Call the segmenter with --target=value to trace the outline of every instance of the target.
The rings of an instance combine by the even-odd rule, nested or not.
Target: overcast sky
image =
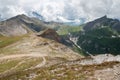
[[[0,12],[1,18],[5,18],[5,19],[15,16],[19,14],[25,14],[27,15],[31,13],[29,12],[35,11],[42,15],[43,16],[47,19],[49,20],[53,20],[57,17],[60,16],[67,19],[75,19],[84,18],[88,21],[90,21],[99,17],[101,17],[105,15],[108,15],[108,17],[115,18],[116,18],[120,19],[120,0],[0,0]]]

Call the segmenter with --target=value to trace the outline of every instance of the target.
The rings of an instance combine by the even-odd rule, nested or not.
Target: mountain
[[[104,16],[100,18],[93,21],[89,22],[84,26],[84,30],[90,30],[100,27],[104,26],[108,26],[118,31],[120,31],[120,26],[119,28],[120,24],[120,21],[116,19],[107,18],[107,16]]]
[[[48,39],[53,40],[57,42],[65,45],[72,48],[73,44],[68,40],[64,37],[59,35],[55,30],[49,28],[47,29],[46,29],[38,33],[37,32],[37,36],[38,36]]]
[[[40,23],[43,23],[39,20],[35,18],[30,18],[25,15],[20,15],[13,17],[7,20],[0,22],[0,33],[1,35],[10,36],[16,36],[26,34],[30,32],[36,31],[37,32],[38,32],[46,28],[47,27],[43,24]]]
[[[47,28],[51,25],[55,26],[59,24],[55,23],[51,23],[53,22],[47,23],[45,22],[35,18],[30,18],[24,15],[19,15],[17,16],[16,16],[7,20],[0,22],[1,23],[0,28],[0,34],[1,32],[0,39],[0,63],[4,63],[2,64],[0,64],[0,80],[7,80],[7,79],[3,78],[6,76],[7,77],[15,73],[18,73],[19,77],[20,76],[19,72],[30,70],[38,69],[46,66],[50,66],[56,64],[58,64],[62,62],[74,60],[83,58],[85,56],[82,56],[75,52],[71,49],[63,44],[61,44],[64,40],[57,34],[55,30]],[[14,80],[18,80],[18,78],[11,78]],[[10,77],[8,80],[11,80]],[[33,80],[32,77],[31,79]]]
[[[54,30],[60,29],[58,28],[63,26],[63,24],[55,22],[45,22],[33,17],[29,17],[23,14],[21,15],[19,15],[11,18],[7,20],[3,21],[0,22],[0,34],[6,36],[15,36],[22,35],[32,32],[39,32],[47,28],[56,29]],[[33,13],[36,14],[37,16],[37,13]]]
[[[63,39],[65,38],[60,37],[59,34],[62,35],[59,33],[64,32],[60,29],[66,29],[64,28],[68,29],[68,27],[71,27],[66,25],[65,25],[61,23],[53,22],[45,22],[33,17],[32,18],[27,16],[23,14],[24,15],[19,15],[11,18],[7,20],[3,21],[0,22],[0,37],[3,38],[3,39],[1,40],[3,41],[7,44],[4,44],[4,42],[0,47],[7,46],[5,45],[8,44],[6,45],[13,43],[13,42],[18,40],[20,38],[17,36],[23,36],[30,33],[37,33],[38,35],[38,32],[42,33],[42,34],[41,33],[42,37],[46,37],[46,36],[50,38],[48,39],[52,39],[54,40],[70,47],[73,45],[69,42],[70,41]],[[9,37],[11,36],[15,36],[18,38],[16,39],[17,38],[13,39],[15,38],[12,39],[8,38]],[[73,32],[76,31],[77,27],[75,30],[69,32]],[[6,39],[5,37],[4,39],[3,36],[7,36],[7,37]],[[70,28],[70,29],[74,29],[74,27]],[[6,43],[6,40],[7,41],[9,42]],[[66,35],[68,33],[67,31]],[[44,35],[45,33],[45,36],[42,35]]]
[[[85,23],[83,22],[85,22],[85,18],[75,19],[70,19],[63,17],[65,16],[55,15],[53,19],[51,19],[53,18],[49,19],[39,13],[35,11],[33,11],[29,13],[29,16],[37,18],[40,20],[44,21],[45,22],[53,22],[60,23],[68,25],[72,26],[70,25],[75,26]]]
[[[119,47],[120,43],[120,28],[119,24],[120,24],[119,20],[115,19],[111,19],[106,17],[105,15],[104,17],[102,17],[100,18],[85,24],[84,28],[83,26],[84,30],[85,31],[83,31],[79,34],[78,45],[82,48],[84,52],[92,54],[104,54],[108,53],[113,54],[115,55],[120,54],[120,47],[119,49],[120,45]]]
[[[45,21],[44,17],[36,12],[34,11],[32,12],[31,12],[30,16],[37,18],[40,20]]]
[[[66,26],[60,23],[52,22],[45,22],[35,18],[30,18],[24,15],[19,15],[17,16],[9,19],[5,21],[1,22],[0,33],[1,31],[0,40],[0,80],[96,80],[100,79],[105,80],[115,80],[115,79],[119,80],[120,78],[120,57],[119,55],[115,56],[108,54],[98,55],[94,56],[93,54],[103,53],[106,52],[112,53],[117,53],[118,55],[120,48],[119,40],[120,42],[119,35],[119,31],[116,30],[108,26],[97,27],[93,29],[89,30],[82,30],[82,26],[71,26],[73,27]],[[82,48],[83,51],[91,53],[91,55],[89,56],[83,56],[73,51],[73,50],[66,46],[62,44],[60,44],[64,42],[63,36],[68,34],[69,33],[67,37],[70,42],[74,44],[76,48]],[[59,34],[65,32],[62,36],[59,36],[56,31],[58,31]]]
[[[77,28],[73,26],[73,27],[69,25],[63,23],[55,22],[51,21],[53,22],[49,22],[41,21],[44,19],[41,18],[44,18],[40,15],[34,12],[31,14],[35,14],[33,15],[40,16],[38,17],[42,19],[42,20],[33,17],[29,17],[23,14],[24,15],[19,15],[11,18],[7,20],[1,21],[0,24],[0,34],[6,36],[15,36],[22,35],[32,32],[38,32],[47,28],[49,28],[53,29],[59,33],[60,33],[60,36],[62,31],[64,35],[63,29],[65,29],[66,32],[66,28],[67,30],[69,26],[71,30],[71,28],[74,29],[74,28],[77,29]],[[69,32],[75,32],[73,31],[69,30],[71,31]],[[68,31],[67,33],[69,33]]]

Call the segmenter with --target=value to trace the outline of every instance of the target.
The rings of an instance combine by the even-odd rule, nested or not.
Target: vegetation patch
[[[20,36],[14,36],[10,37],[0,36],[0,48],[6,47],[7,46],[18,41],[27,36],[29,35],[27,33],[26,35]]]
[[[55,80],[53,79],[58,80],[87,80],[91,78],[93,80],[98,80],[93,77],[94,73],[96,70],[100,70],[109,68],[113,68],[113,66],[118,64],[120,63],[116,61],[110,62],[106,62],[101,64],[87,65],[76,64],[74,63],[79,63],[79,60],[75,60],[77,61],[66,61],[62,63],[57,64],[50,66],[48,66],[36,69],[23,71],[19,71],[8,76],[7,77],[7,79],[6,79],[6,78],[2,78],[0,79],[5,80],[10,79],[9,80],[15,79],[16,80],[20,79],[25,80],[29,79],[36,80]],[[31,78],[31,74],[34,74],[33,78],[32,76]]]
[[[82,26],[62,26],[64,27],[60,27],[57,32],[59,35],[68,35],[69,33],[76,34],[74,33],[78,33],[82,30]]]

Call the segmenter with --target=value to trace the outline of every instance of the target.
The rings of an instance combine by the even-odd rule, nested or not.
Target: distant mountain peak
[[[37,18],[40,20],[44,21],[45,22],[54,22],[61,23],[69,25],[79,25],[84,23],[85,21],[86,20],[82,18],[78,19],[72,19],[64,17],[64,15],[60,16],[62,15],[55,15],[55,16],[48,19],[48,17],[46,17],[43,15],[41,15],[41,13],[34,11],[30,12],[29,11],[29,16]]]
[[[99,22],[102,21],[110,19],[106,16],[108,15],[105,15],[99,18],[94,20],[95,21]],[[91,22],[92,22],[92,21],[91,20]]]
[[[46,27],[41,21],[37,19],[31,18],[23,14],[19,15],[16,16],[11,18],[4,21],[0,22],[0,34],[4,35],[5,36],[16,36],[26,34],[30,32],[34,32],[32,31],[37,32],[38,32],[45,29]]]
[[[107,15],[105,15],[101,18],[107,18]]]
[[[19,14],[21,15],[17,15],[17,17],[28,17],[24,14]]]
[[[108,18],[106,15],[93,21],[89,22],[84,26],[84,30],[90,30],[98,28],[103,26],[107,26],[112,28],[116,30],[119,30],[120,32],[120,26],[119,28],[120,24],[120,21],[117,19]]]
[[[18,15],[8,19],[7,20],[20,19],[29,19],[27,18],[31,19],[29,17],[24,14],[19,14],[21,15]]]

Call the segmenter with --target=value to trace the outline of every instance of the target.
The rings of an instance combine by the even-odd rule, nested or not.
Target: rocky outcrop
[[[51,29],[47,29],[37,34],[39,36],[44,37],[42,38],[47,38],[53,40],[54,40],[61,43],[63,42],[63,39],[59,36],[55,30]]]

